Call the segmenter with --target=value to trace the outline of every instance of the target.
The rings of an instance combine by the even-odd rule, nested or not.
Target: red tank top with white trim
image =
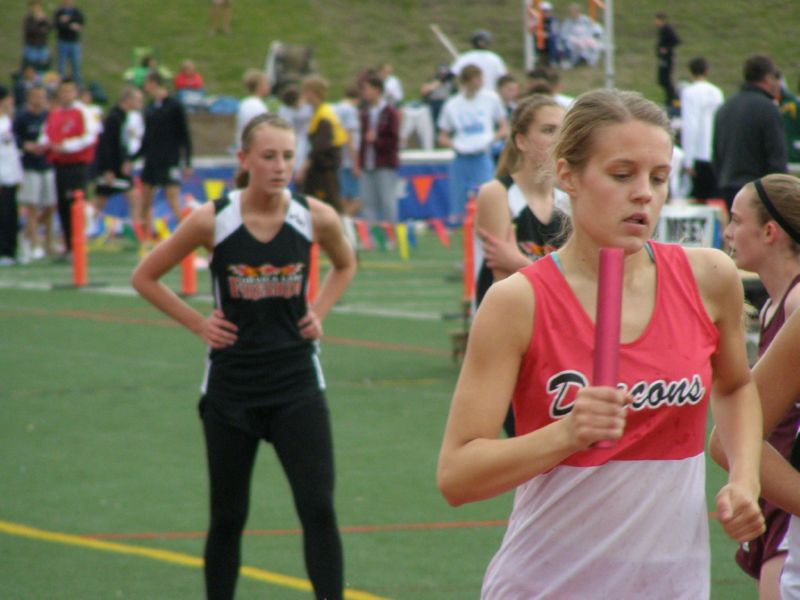
[[[635,400],[628,410],[624,437],[610,449],[592,449],[574,454],[555,467],[518,486],[507,531],[485,574],[481,597],[486,600],[526,600],[562,598],[647,598],[653,600],[697,600],[710,595],[710,572],[704,450],[707,403],[711,382],[711,358],[718,345],[718,333],[705,309],[684,250],[679,246],[651,243],[656,270],[656,296],[653,314],[639,338],[620,345],[620,385],[628,389]],[[535,309],[532,340],[521,365],[513,400],[518,437],[568,415],[578,389],[591,382],[594,326],[550,255],[521,271],[534,287]]]
[[[619,365],[620,383],[635,398],[628,410],[625,436],[613,449],[598,449],[577,453],[565,462],[575,466],[601,464],[609,460],[678,459],[696,455],[704,449],[706,406],[711,378],[710,358],[717,348],[718,333],[705,310],[684,250],[679,245],[651,243],[657,274],[655,309],[648,324],[638,339],[620,345]],[[578,390],[590,384],[592,377],[594,325],[552,258],[538,261],[520,272],[532,283],[535,295],[534,333],[520,369],[513,401],[518,435],[535,430],[567,415]]]

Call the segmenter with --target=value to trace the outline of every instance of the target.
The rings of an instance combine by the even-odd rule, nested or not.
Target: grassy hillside
[[[274,40],[313,46],[318,70],[333,81],[336,96],[358,70],[385,60],[393,63],[411,99],[437,63],[451,60],[428,26],[436,22],[459,49],[466,49],[469,33],[476,28],[490,29],[495,37],[495,47],[515,72],[522,75],[522,0],[235,0],[232,36],[208,36],[208,0],[78,0],[86,15],[84,67],[88,79],[99,80],[113,96],[118,90],[122,71],[131,65],[133,46],[146,45],[155,47],[162,62],[175,69],[183,58],[193,58],[206,79],[210,93],[241,95],[240,77],[245,68],[263,66],[270,43]],[[676,76],[684,76],[687,59],[700,53],[708,57],[713,68],[712,78],[729,94],[737,87],[743,58],[750,52],[768,52],[786,73],[793,89],[800,75],[800,59],[795,42],[800,23],[798,0],[672,0],[666,9],[683,42],[677,53]],[[660,90],[655,83],[654,34],[652,14],[665,8],[664,0],[615,0],[617,57],[617,87],[635,88],[660,101]],[[0,77],[7,81],[18,62],[21,47],[20,30],[27,3],[22,0],[7,0],[2,11],[0,43]],[[604,83],[602,67],[563,72],[565,92],[575,94]],[[555,1],[557,15],[566,14],[567,0]],[[52,8],[57,0],[48,0]]]

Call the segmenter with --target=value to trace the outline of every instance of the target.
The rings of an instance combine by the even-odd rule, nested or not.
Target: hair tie
[[[760,200],[771,216],[780,226],[796,243],[800,244],[800,233],[793,228],[780,214],[770,200],[763,185],[761,180],[757,179],[753,183]]]

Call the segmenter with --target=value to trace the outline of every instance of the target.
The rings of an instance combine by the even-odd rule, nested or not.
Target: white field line
[[[368,305],[352,304],[337,305],[331,310],[335,313],[375,317],[373,316],[426,321],[436,321],[441,320],[442,316],[441,312],[422,311],[399,308],[377,307]],[[74,291],[85,294],[106,295],[129,297],[136,297],[137,293],[132,288],[125,286],[102,286],[98,287],[87,287]],[[52,283],[38,282],[27,282],[0,280],[0,290],[6,289],[13,290],[50,292],[53,288]],[[210,295],[197,295],[189,299],[194,302],[209,303],[213,300]],[[6,304],[0,304],[0,308],[11,310],[18,307]]]

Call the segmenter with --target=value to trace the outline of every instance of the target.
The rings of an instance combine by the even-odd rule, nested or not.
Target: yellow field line
[[[187,567],[202,568],[204,559],[185,554],[171,551],[105,541],[57,532],[48,531],[6,521],[0,520],[0,533],[43,541],[81,547],[96,550],[137,556]],[[241,576],[275,585],[305,591],[312,591],[312,586],[308,580],[272,572],[254,567],[243,566],[240,570]],[[352,600],[387,600],[389,599],[366,592],[348,588],[345,592],[345,598]]]

